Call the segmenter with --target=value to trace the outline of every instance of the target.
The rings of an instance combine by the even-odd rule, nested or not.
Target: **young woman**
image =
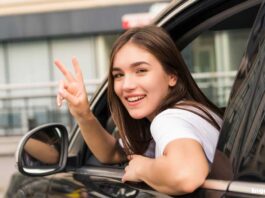
[[[110,65],[108,87],[108,100],[113,119],[118,128],[121,139],[118,141],[104,130],[90,110],[82,75],[76,57],[72,61],[75,71],[74,77],[59,60],[54,62],[67,79],[60,82],[57,100],[59,107],[65,99],[70,110],[80,127],[83,137],[93,153],[102,163],[117,163],[129,160],[122,181],[145,182],[156,190],[169,194],[179,195],[192,192],[203,184],[209,172],[214,155],[219,133],[219,129],[222,122],[222,112],[207,99],[197,86],[179,52],[168,34],[160,28],[153,26],[148,26],[141,28],[133,28],[121,35],[114,44],[110,59]]]

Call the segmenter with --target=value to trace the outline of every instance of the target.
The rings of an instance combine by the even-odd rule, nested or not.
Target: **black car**
[[[226,65],[227,57],[233,62],[236,75],[230,82],[232,89],[227,90],[225,85],[223,90],[213,90],[217,87],[211,87],[211,93],[217,93],[210,97],[215,103],[217,94],[227,97],[227,102],[218,102],[225,111],[224,119],[214,160],[209,176],[203,185],[193,193],[182,197],[265,197],[265,67],[265,8],[263,0],[180,0],[173,1],[163,13],[155,20],[155,24],[164,28],[171,36],[180,50],[188,64],[194,67],[190,69],[196,72],[196,64],[205,64],[204,71],[211,70],[212,63],[202,58],[197,62],[189,59],[189,53],[195,53],[191,50],[196,44],[200,50],[198,56],[206,57],[215,49],[219,65]],[[23,197],[171,197],[168,195],[162,194],[152,189],[144,183],[122,183],[121,178],[123,174],[123,164],[111,165],[105,165],[98,162],[84,142],[78,126],[75,127],[69,138],[65,125],[51,123],[34,129],[25,135],[21,141],[17,151],[17,164],[19,171],[24,175],[16,175],[16,180],[10,188],[6,196]],[[91,102],[92,111],[104,127],[115,136],[115,126],[112,121],[108,108],[106,98],[107,82],[106,80],[95,94]],[[51,138],[57,155],[54,161],[41,162],[26,155],[26,147],[31,139],[49,142]],[[202,42],[212,42],[219,43],[213,48],[206,49]],[[37,159],[46,156],[49,152],[39,152]],[[245,37],[245,42],[237,42],[239,36]],[[41,137],[40,133],[47,134],[46,138]],[[215,83],[220,83],[218,75]],[[241,50],[243,54],[239,54],[237,50]],[[226,34],[229,30],[230,34]]]

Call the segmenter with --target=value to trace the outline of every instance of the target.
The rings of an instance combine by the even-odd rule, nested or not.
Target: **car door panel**
[[[66,173],[56,174],[56,176],[51,179],[49,191],[49,197],[53,198],[58,197],[157,197],[166,198],[170,196],[154,191],[147,186],[143,184],[138,185],[130,184],[125,184],[121,182],[121,178],[123,171],[111,168],[94,167],[87,167],[85,168],[78,169],[73,173]]]

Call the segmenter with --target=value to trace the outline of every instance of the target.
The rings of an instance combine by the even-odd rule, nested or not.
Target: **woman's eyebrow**
[[[121,71],[122,70],[118,67],[113,66],[112,71],[113,72],[117,71]]]
[[[139,62],[135,62],[130,65],[132,67],[136,67],[143,64],[150,65],[148,62],[142,61],[137,61]]]
[[[150,65],[148,62],[142,61],[138,61],[136,62],[135,62],[131,64],[129,64],[131,65],[129,66],[133,68],[143,64]],[[121,71],[122,69],[120,67],[114,66],[113,65],[112,71]]]

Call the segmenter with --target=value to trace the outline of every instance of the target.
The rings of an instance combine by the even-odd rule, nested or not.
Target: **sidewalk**
[[[0,184],[0,198],[4,198],[4,194],[8,187],[13,173],[17,172],[16,168],[15,167],[15,153],[19,142],[22,137],[23,136],[0,136],[0,169],[1,169],[0,173],[1,177]]]
[[[0,136],[0,157],[3,156],[14,156],[15,153],[19,142],[22,137],[23,136]]]

